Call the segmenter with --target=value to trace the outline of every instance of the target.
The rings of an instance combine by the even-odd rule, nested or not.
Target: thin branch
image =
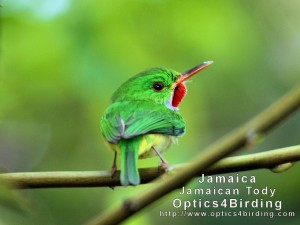
[[[16,188],[39,188],[88,187],[105,187],[120,186],[119,172],[118,170],[113,179],[111,176],[111,171],[95,171],[77,172],[35,172],[13,173],[0,174],[0,180],[2,179],[9,182]],[[280,172],[289,168],[290,162],[300,161],[300,145],[299,145],[265,152],[225,158],[216,163],[203,172],[206,175],[213,175],[223,173],[239,172],[242,171],[260,169],[269,169],[275,172]],[[151,168],[144,168],[139,170],[142,183],[147,183],[165,173],[156,167]],[[174,165],[172,171],[184,170],[187,165],[183,164]],[[197,176],[201,176],[203,174],[197,174]]]
[[[123,204],[109,210],[98,216],[94,219],[88,222],[88,225],[105,224],[118,224],[135,213],[177,188],[182,186],[198,174],[202,173],[210,166],[219,160],[243,147],[247,142],[247,136],[251,133],[264,133],[268,131],[293,112],[300,106],[300,87],[297,87],[291,91],[243,126],[225,136],[218,141],[208,147],[194,159],[183,169],[179,171],[173,176],[169,176],[162,180],[157,181],[154,186],[140,193],[136,193],[134,197],[127,199]]]

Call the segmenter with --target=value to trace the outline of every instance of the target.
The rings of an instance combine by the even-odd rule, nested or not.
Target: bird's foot
[[[161,161],[159,164],[160,167],[168,167],[169,165],[170,164],[166,161]]]
[[[169,170],[169,163],[168,162],[164,160],[165,161],[161,161],[159,164],[159,170],[162,170],[164,172],[168,172]]]

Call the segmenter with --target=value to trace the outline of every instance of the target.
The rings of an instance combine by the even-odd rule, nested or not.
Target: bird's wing
[[[126,101],[122,102],[118,102],[114,103],[106,110],[105,114],[102,118],[101,123],[101,130],[104,137],[107,141],[113,143],[117,143],[121,139],[127,139],[143,134],[150,133],[167,134],[165,135],[179,136],[184,134],[185,130],[185,123],[183,119],[180,114],[176,111],[171,110],[166,107],[157,104],[152,102],[144,101]]]

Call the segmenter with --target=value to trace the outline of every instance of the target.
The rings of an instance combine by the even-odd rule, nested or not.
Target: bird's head
[[[208,66],[214,62],[212,61],[207,61],[183,73],[179,73],[173,70],[164,68],[155,68],[147,70],[136,75],[131,78],[121,85],[117,91],[113,94],[112,99],[113,102],[124,101],[132,101],[136,100],[149,101],[155,102],[158,104],[162,104],[173,110],[177,110],[180,103],[186,94],[187,89],[186,88],[185,81],[194,75]]]

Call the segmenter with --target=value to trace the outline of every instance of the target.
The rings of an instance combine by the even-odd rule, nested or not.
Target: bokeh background
[[[300,81],[300,2],[296,0],[211,1],[151,0],[144,1],[132,0],[113,1],[45,0],[14,0],[2,2],[1,13],[0,132],[0,166],[2,171],[20,172],[25,171],[73,171],[106,170],[111,168],[113,153],[104,146],[99,127],[100,119],[114,90],[129,77],[148,68],[162,66],[184,71],[206,60],[215,60],[214,64],[197,76],[188,85],[188,94],[181,106],[181,112],[187,123],[187,134],[165,156],[171,164],[187,162],[209,144],[246,121],[277,99]],[[126,198],[147,189],[148,184],[136,187],[118,188],[75,188],[9,191],[3,187],[0,192],[0,224],[39,224],[52,225],[81,224],[106,209],[121,203]],[[272,219],[261,217],[224,217],[220,218],[202,217],[160,217],[160,211],[177,211],[172,205],[173,199],[178,197],[178,191],[175,191],[126,221],[126,224],[160,224],[169,222],[173,224],[251,224],[255,223],[298,224],[300,219],[299,190],[300,186],[299,175],[300,167],[296,165],[286,172],[278,174],[263,170],[240,173],[240,175],[255,175],[257,179],[256,187],[276,188],[275,199],[283,201],[283,211],[296,211],[296,217],[277,217]],[[260,143],[252,149],[242,150],[238,154],[257,152],[299,144],[300,134],[300,116],[299,111],[277,127]],[[155,166],[159,163],[158,157],[140,161],[140,167]],[[183,201],[190,198],[219,199],[215,196],[184,196]],[[187,187],[200,187],[195,178]],[[213,187],[209,183],[202,187]]]

